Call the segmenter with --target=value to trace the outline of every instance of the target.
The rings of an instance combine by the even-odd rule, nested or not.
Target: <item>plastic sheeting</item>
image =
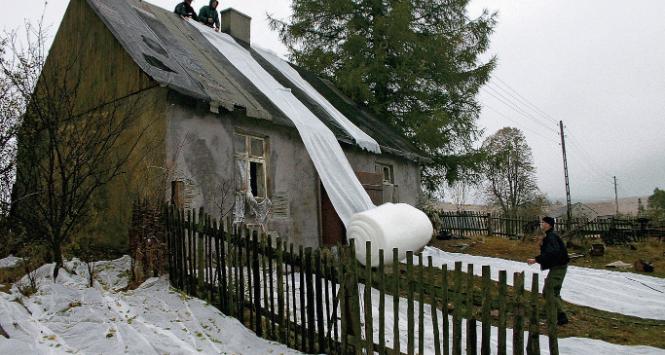
[[[391,249],[397,246],[403,254],[408,250],[416,250],[422,248],[431,237],[432,227],[431,223],[424,213],[406,204],[393,205],[389,204],[376,208],[367,193],[359,182],[334,134],[301,102],[291,93],[290,89],[284,87],[264,69],[251,55],[249,51],[236,43],[230,35],[218,33],[203,25],[189,21],[221,54],[294,123],[332,203],[338,215],[347,228],[347,239],[356,239],[357,257],[363,263],[365,252],[365,240],[371,240],[374,244],[373,251],[378,257],[378,248]],[[356,227],[351,227],[352,217],[356,219]]]
[[[356,126],[350,121],[340,112],[310,84],[300,76],[300,74],[289,64],[271,52],[257,47],[252,48],[285,76],[288,80],[305,93],[327,112],[343,130],[353,138],[358,146],[371,152],[381,154],[380,145],[372,138]]]
[[[401,203],[396,204],[386,203],[376,208],[354,215],[347,229],[347,237],[356,241],[356,257],[361,264],[366,265],[366,241],[372,242],[371,254],[371,266],[375,267],[379,265],[379,249],[385,249],[385,265],[392,264],[392,248],[399,248],[399,260],[404,259],[407,250],[416,250],[423,247],[431,238],[433,230],[432,224],[425,213],[407,204]]]
[[[375,207],[355,175],[342,149],[333,133],[303,104],[291,93],[289,89],[284,87],[257,63],[249,52],[244,48],[236,43],[230,35],[219,33],[203,25],[190,21],[189,23],[193,26],[237,69],[242,73],[294,123],[312,160],[331,201],[341,220],[346,226],[355,213],[368,210]]]

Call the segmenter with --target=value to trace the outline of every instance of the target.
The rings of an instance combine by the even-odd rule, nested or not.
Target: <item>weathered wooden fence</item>
[[[643,218],[633,218],[624,217],[620,218],[599,218],[591,220],[584,218],[571,219],[570,222],[562,218],[558,219],[555,228],[561,235],[576,237],[599,236],[609,243],[621,243],[637,241],[642,241],[650,237],[665,238],[665,224],[656,222]],[[481,235],[496,235],[514,238],[522,238],[538,231],[539,223],[539,218],[509,218],[493,214],[468,211],[460,211],[458,212],[441,212],[437,215],[440,220],[440,228],[453,234],[462,236]]]
[[[513,354],[524,354],[526,333],[527,354],[539,354],[540,314],[547,314],[550,354],[557,354],[556,315],[546,311],[553,302],[539,300],[537,291],[525,298],[524,273],[515,273],[513,287],[507,286],[507,273],[500,270],[498,286],[490,280],[490,267],[482,266],[482,278],[473,277],[473,264],[463,274],[462,263],[455,264],[454,270],[432,267],[432,259],[424,260],[422,256],[408,251],[405,264],[401,264],[396,249],[386,256],[380,249],[378,267],[362,266],[356,261],[353,244],[328,250],[297,247],[244,228],[228,228],[228,221],[223,227],[201,211],[197,214],[168,208],[165,215],[170,281],[173,287],[206,300],[228,315],[234,316],[260,336],[283,343],[292,348],[309,353],[323,353],[438,354],[462,354],[462,334],[466,334],[466,354],[506,353],[508,344],[513,343]],[[491,348],[491,324],[498,328],[497,347]],[[533,275],[532,290],[538,290],[538,275]],[[511,342],[506,337],[509,326],[513,329]],[[384,264],[389,257],[393,261],[389,267]],[[372,256],[369,251],[366,256],[370,265]],[[478,321],[482,324],[477,332]]]

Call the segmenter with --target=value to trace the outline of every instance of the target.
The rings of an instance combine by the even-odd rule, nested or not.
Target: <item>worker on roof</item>
[[[191,5],[193,1],[194,0],[184,0],[184,1],[176,6],[174,12],[184,18],[190,18],[195,20],[199,19],[198,18],[194,9]]]
[[[199,21],[208,26],[215,29],[215,31],[219,31],[220,27],[219,15],[216,9],[218,5],[218,0],[210,0],[209,5],[202,7],[199,12],[198,19]]]

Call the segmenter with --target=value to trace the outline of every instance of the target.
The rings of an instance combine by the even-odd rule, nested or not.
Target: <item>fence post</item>
[[[484,355],[489,355],[491,352],[490,346],[491,330],[490,318],[491,302],[491,281],[490,266],[485,264],[482,268],[482,331],[481,354]]]
[[[205,276],[205,259],[204,255],[205,227],[205,216],[202,206],[199,210],[197,222],[195,225],[195,238],[194,238],[196,246],[197,274],[196,276],[197,280],[197,290],[196,294],[202,297],[205,292],[204,286]]]
[[[529,333],[529,337],[527,343],[527,355],[535,355],[540,354],[539,337],[538,300],[539,274],[535,273],[532,276],[532,281],[530,303]]]
[[[372,309],[372,304],[371,293],[372,287],[371,246],[371,242],[366,240],[366,248],[365,275],[364,298],[364,310],[365,332],[365,346],[367,354],[373,354],[373,334]]]
[[[406,254],[407,262],[407,342],[407,355],[413,355],[415,352],[415,336],[414,332],[415,328],[414,317],[414,304],[413,297],[414,299],[413,276],[413,252],[408,250]],[[395,296],[398,297],[399,294]]]
[[[379,354],[386,354],[385,343],[385,281],[384,258],[384,250],[379,248],[378,286],[380,292],[379,299]]]
[[[488,213],[486,215],[486,221],[487,235],[490,236],[493,234],[493,230],[491,224],[491,215],[492,214]]]
[[[467,321],[466,338],[467,354],[477,354],[477,340],[476,321],[474,309],[473,296],[473,292],[474,268],[473,264],[467,264],[467,284],[466,303],[465,301]]]
[[[425,331],[424,326],[424,312],[425,314],[424,306],[425,302],[424,297],[424,266],[422,253],[418,255],[419,265],[418,283],[419,303],[419,323],[418,330],[419,328],[418,345],[418,350],[419,354],[424,354],[424,335]]]
[[[514,275],[514,286],[515,296],[513,312],[514,313],[513,336],[513,355],[522,355],[524,352],[524,336],[523,332],[524,314],[523,300],[524,288],[524,272],[519,273],[515,272]]]
[[[506,311],[507,281],[507,272],[504,270],[499,270],[499,282],[498,305],[499,316],[498,329],[498,344],[497,355],[506,355],[506,323],[507,319],[506,315]]]
[[[546,297],[546,301],[547,317],[548,329],[549,347],[550,355],[559,355],[558,344],[557,314],[557,312],[553,290],[549,289],[544,290]]]
[[[454,281],[455,293],[453,297],[454,308],[453,313],[453,347],[452,351],[453,355],[461,355],[461,351],[462,347],[461,340],[462,336],[461,335],[462,330],[461,327],[461,306],[462,302],[461,298],[462,282],[462,262],[457,261],[459,262],[455,262]]]
[[[442,310],[442,318],[443,323],[442,330],[443,338],[442,336],[443,348],[443,355],[450,355],[449,342],[450,333],[449,322],[449,311],[448,307],[449,303],[449,292],[448,273],[447,264],[444,263],[441,268],[442,272],[441,274],[442,296],[442,301],[443,305]]]
[[[345,304],[343,308],[344,312],[342,318],[346,325],[346,333],[344,336],[347,340],[346,344],[351,349],[343,349],[343,353],[356,353],[360,353],[361,338],[359,301],[358,294],[357,261],[355,255],[355,240],[351,238],[347,254],[345,269],[346,272],[342,276],[344,279],[344,298]],[[348,338],[350,337],[352,341],[349,343]]]
[[[400,338],[399,323],[399,299],[400,301],[399,292],[400,288],[399,283],[400,275],[399,264],[400,266],[400,261],[398,257],[398,249],[394,247],[393,252],[393,309],[393,334],[394,354],[401,354]]]
[[[435,355],[441,355],[441,349],[438,319],[437,302],[438,295],[433,287],[433,292],[430,293],[431,301],[431,307],[430,307],[432,322],[432,328],[433,332],[434,342]],[[428,269],[433,270],[432,265],[432,258],[431,254],[428,258]]]

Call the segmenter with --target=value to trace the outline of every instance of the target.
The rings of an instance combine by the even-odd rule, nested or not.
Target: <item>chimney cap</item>
[[[233,12],[246,18],[251,20],[251,16],[248,15],[235,9],[235,8],[230,7],[220,11],[220,14],[224,14],[229,12]]]

